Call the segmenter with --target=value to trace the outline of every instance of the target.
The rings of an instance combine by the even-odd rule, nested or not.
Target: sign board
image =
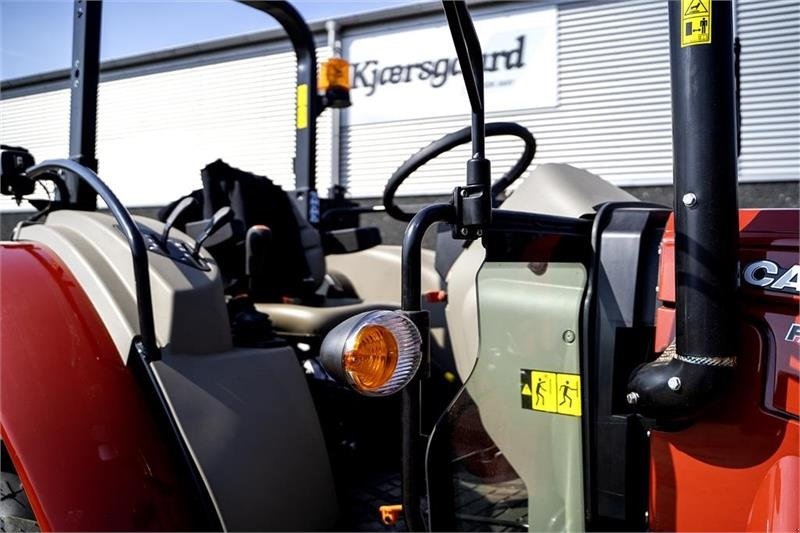
[[[443,14],[437,21],[388,32],[379,30],[368,35],[354,36],[344,41],[344,54],[351,63],[352,105],[344,114],[344,122],[351,125],[468,114],[469,104],[461,75],[461,70]],[[557,51],[556,8],[552,7],[475,17],[475,26],[481,42],[484,58],[486,112],[551,107],[557,105]]]

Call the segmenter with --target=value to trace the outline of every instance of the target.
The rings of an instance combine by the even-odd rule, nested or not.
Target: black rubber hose
[[[402,183],[414,172],[428,162],[446,152],[471,140],[471,127],[467,127],[446,135],[422,149],[408,159],[396,170],[387,183],[383,196],[383,204],[388,214],[394,218],[406,222],[410,222],[415,213],[409,213],[403,210],[394,203],[394,199],[396,192]],[[533,160],[536,150],[536,142],[534,137],[528,129],[516,123],[508,122],[494,122],[485,125],[486,137],[506,135],[519,138],[525,143],[523,152],[513,166],[493,185],[491,191],[493,200],[504,190],[523,174]]]

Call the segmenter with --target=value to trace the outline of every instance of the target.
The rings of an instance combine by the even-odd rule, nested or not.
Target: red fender
[[[773,292],[744,284],[740,290],[741,328],[739,333],[741,349],[734,383],[724,398],[698,422],[683,430],[672,432],[653,431],[651,436],[650,529],[656,531],[797,531],[800,526],[800,509],[798,484],[800,463],[800,426],[797,419],[800,394],[800,346],[796,340],[787,338],[793,324],[800,324],[800,298],[796,294]],[[797,263],[800,210],[740,210],[740,259],[743,265],[767,258],[787,267]],[[674,337],[675,306],[674,269],[674,228],[671,218],[663,237],[659,283],[659,298],[662,304],[656,315],[656,350],[661,352]]]
[[[42,531],[184,530],[191,527],[187,492],[178,481],[175,465],[142,393],[129,370],[124,365],[94,307],[70,271],[48,248],[31,243],[0,244],[0,315],[3,329],[0,338],[0,430]]]

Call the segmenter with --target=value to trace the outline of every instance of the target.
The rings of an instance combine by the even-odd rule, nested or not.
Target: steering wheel
[[[396,192],[400,186],[413,172],[440,155],[460,145],[465,144],[471,141],[471,127],[467,127],[446,135],[422,149],[405,161],[393,174],[386,185],[383,196],[383,204],[387,214],[396,219],[408,223],[416,213],[410,213],[400,208],[395,202]],[[493,205],[497,196],[516,180],[527,168],[535,155],[536,147],[535,139],[528,129],[516,123],[508,122],[485,123],[485,133],[486,137],[506,135],[516,137],[522,140],[525,144],[523,152],[514,165],[496,182],[491,186],[491,193]]]

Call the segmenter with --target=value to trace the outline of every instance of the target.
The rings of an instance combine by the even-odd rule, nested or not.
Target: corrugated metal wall
[[[738,33],[742,44],[741,69],[742,150],[739,165],[740,181],[797,180],[800,173],[800,3],[796,0],[739,0],[737,7],[738,17]]]
[[[671,182],[671,136],[669,80],[669,53],[666,2],[643,1],[606,3],[588,2],[558,4],[558,49],[559,105],[555,108],[488,115],[487,120],[514,120],[529,128],[537,139],[538,148],[535,162],[567,162],[585,168],[619,185],[665,184]],[[469,116],[465,115],[439,119],[353,126],[342,131],[342,172],[354,196],[380,196],[387,179],[404,159],[436,138],[469,124]],[[436,194],[449,192],[457,184],[462,184],[468,148],[464,147],[438,159],[417,172],[399,192],[409,194]],[[498,138],[487,143],[487,152],[496,179],[511,165],[521,150],[519,141]],[[515,6],[523,10],[532,8],[530,4]]]
[[[558,42],[559,104],[557,108],[490,115],[487,120],[514,120],[528,127],[537,138],[538,150],[535,162],[567,162],[589,170],[618,185],[659,185],[672,183],[671,122],[667,2],[644,0],[615,2],[564,2],[558,4]],[[797,180],[800,176],[800,3],[795,0],[738,0],[738,27],[744,47],[741,60],[743,133],[740,181]],[[469,123],[468,115],[454,117],[346,127],[342,132],[342,174],[354,197],[379,197],[389,176],[406,157],[436,139]],[[462,182],[468,149],[464,147],[425,166],[401,189],[400,194],[443,194]],[[511,165],[520,149],[516,141],[499,139],[488,142],[487,154],[492,160],[495,178]]]
[[[292,188],[294,58],[282,43],[273,53],[192,66],[182,66],[125,78],[123,74],[101,84],[98,154],[101,174],[128,205],[159,205],[199,185],[199,168],[218,156],[239,167],[266,174],[287,188]],[[666,1],[632,0],[616,2],[558,2],[558,106],[550,109],[526,110],[487,116],[487,120],[516,120],[531,129],[539,144],[536,162],[568,162],[599,174],[618,185],[671,184],[671,137],[667,5]],[[740,167],[741,181],[798,180],[800,173],[800,4],[796,0],[738,0],[738,29],[743,43],[742,70],[743,148]],[[411,154],[441,136],[469,124],[465,100],[465,114],[458,116],[341,127],[340,175],[354,197],[379,197],[391,173]],[[0,100],[0,140],[30,147],[39,159],[66,155],[69,96],[64,90]],[[399,194],[445,194],[462,181],[469,150],[465,147],[437,160],[418,172]],[[332,147],[330,114],[326,112],[319,124],[318,189],[324,192],[329,183]],[[490,140],[487,151],[497,177],[513,163],[520,149],[518,141]],[[472,10],[478,18],[495,12],[526,11],[543,3],[478,6]],[[354,37],[377,29],[373,27],[342,29],[343,34]],[[11,207],[11,201],[0,198],[0,211]],[[317,53],[325,58],[329,51],[322,47]],[[397,106],[413,106],[414,102],[398,102]]]
[[[266,55],[153,73],[101,82],[98,97],[98,132],[97,153],[100,174],[127,206],[163,205],[201,185],[199,170],[218,157],[242,169],[266,175],[287,189],[294,189],[293,161],[295,145],[294,115],[295,89],[295,59],[293,51],[282,51]],[[69,94],[67,88],[58,91],[5,99],[0,104],[0,137],[5,144],[18,144],[28,147],[39,160],[68,155]],[[331,170],[331,113],[324,113],[318,124],[318,187],[323,191],[329,186]],[[320,60],[329,57],[329,48],[323,46],[317,50]],[[13,202],[1,196],[0,209],[13,208]]]

